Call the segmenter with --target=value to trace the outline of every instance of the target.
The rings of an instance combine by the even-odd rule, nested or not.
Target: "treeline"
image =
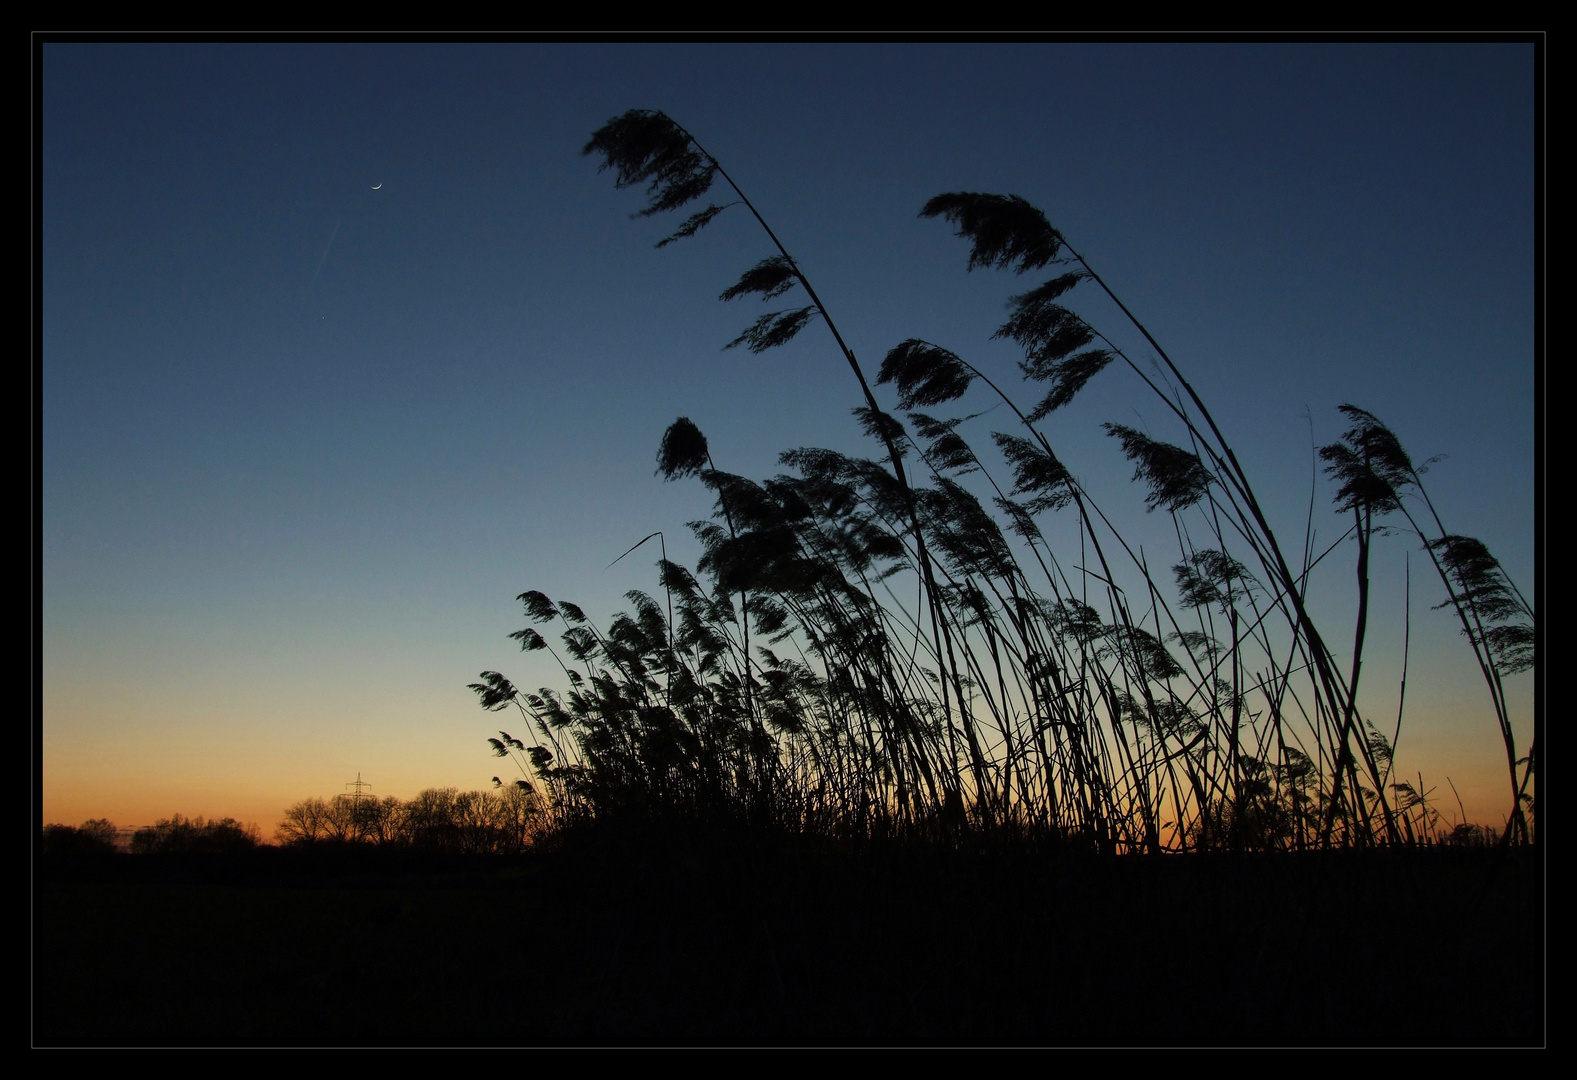
[[[380,799],[347,795],[302,800],[287,809],[275,835],[276,842],[288,846],[355,843],[386,847],[400,847],[466,854],[521,852],[530,846],[545,824],[538,796],[516,785],[492,790],[463,792],[453,788],[425,789],[406,802],[391,796]]]
[[[178,813],[134,832],[130,842],[130,851],[135,854],[178,853],[219,854],[256,849],[262,842],[256,826],[243,824],[232,818],[206,820],[200,815],[190,819]],[[108,819],[91,819],[75,827],[62,824],[47,824],[42,831],[42,850],[45,855],[91,855],[112,854],[118,851],[119,829]]]
[[[42,852],[46,855],[65,855],[110,854],[117,850],[118,828],[106,819],[91,819],[76,827],[62,824],[48,824],[43,827],[41,841]]]
[[[330,799],[308,798],[288,807],[274,836],[277,844],[287,847],[363,844],[378,847],[466,854],[515,854],[525,851],[552,828],[556,819],[546,813],[536,793],[515,785],[492,791],[461,792],[453,788],[424,790],[409,801],[340,795]],[[134,832],[128,845],[132,854],[182,853],[219,854],[250,851],[265,846],[255,825],[244,825],[234,819],[186,818],[178,813]],[[108,819],[91,819],[77,826],[54,823],[43,826],[40,846],[44,856],[94,856],[118,854],[120,830]],[[1463,823],[1437,831],[1425,843],[1460,848],[1487,848],[1495,845],[1499,832],[1487,826]]]
[[[425,789],[409,800],[346,795],[305,799],[287,808],[272,839],[282,847],[353,844],[460,854],[512,854],[526,850],[545,829],[546,819],[536,793],[517,785],[486,791],[463,791],[453,788]],[[132,854],[180,853],[217,854],[252,850],[266,845],[255,825],[244,825],[231,817],[210,820],[174,814],[132,834],[128,848]],[[46,856],[108,855],[121,851],[119,828],[108,819],[93,819],[76,826],[53,823],[42,828],[41,851]]]

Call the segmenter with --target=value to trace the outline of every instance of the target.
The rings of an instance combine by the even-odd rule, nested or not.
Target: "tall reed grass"
[[[1111,851],[1280,850],[1430,843],[1438,821],[1423,786],[1400,778],[1392,761],[1404,718],[1374,717],[1358,706],[1371,603],[1370,554],[1377,534],[1402,529],[1422,544],[1482,673],[1505,750],[1510,790],[1502,844],[1534,840],[1539,737],[1518,753],[1503,680],[1536,661],[1536,612],[1482,543],[1447,530],[1400,440],[1373,414],[1345,405],[1346,433],[1318,452],[1348,531],[1317,551],[1311,521],[1291,539],[1274,530],[1242,462],[1183,370],[1044,213],[1017,196],[954,191],[929,200],[919,216],[946,221],[968,245],[967,267],[1052,275],[1012,300],[996,336],[1020,345],[1024,400],[951,349],[913,338],[891,348],[871,381],[803,270],[743,191],[690,133],[661,112],[633,110],[609,121],[585,147],[622,187],[645,187],[644,217],[686,208],[721,183],[735,198],[694,212],[657,246],[688,238],[737,205],[759,222],[769,249],[720,299],[798,295],[800,303],[762,315],[727,345],[764,353],[821,321],[848,365],[864,403],[854,413],[878,452],[869,458],[807,447],[782,454],[783,474],[759,481],[717,469],[704,434],[685,417],[670,425],[657,452],[661,476],[696,479],[716,496],[713,519],[691,525],[704,550],[694,570],[659,559],[661,599],[638,591],[604,631],[576,605],[532,590],[518,596],[533,624],[512,635],[526,651],[548,651],[563,671],[563,688],[524,692],[495,670],[471,686],[486,709],[517,711],[529,742],[502,731],[490,742],[558,822],[632,815],[746,821],[815,834],[957,836],[964,830],[1003,830]],[[1147,509],[1170,519],[1176,552],[1154,564],[1061,461],[1042,423],[1109,368],[1124,369],[1167,410],[1175,442],[1114,422],[1103,428],[1134,469]],[[1310,572],[1355,540],[1356,620],[1350,638],[1315,624]],[[1062,301],[1078,290],[1104,295],[1160,360],[1149,368]],[[964,398],[998,401],[1013,419],[982,454]],[[1040,527],[1049,514],[1077,523],[1077,549],[1057,550]]]

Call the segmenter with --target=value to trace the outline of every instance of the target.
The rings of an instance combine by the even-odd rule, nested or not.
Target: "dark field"
[[[1544,1039],[1543,871],[1537,852],[1443,851],[1309,855],[1096,858],[975,844],[965,851],[874,845],[858,850],[782,845],[767,854],[722,842],[597,841],[521,858],[430,858],[405,852],[264,849],[242,857],[121,856],[39,864],[34,925],[34,1041],[39,1044],[294,1044],[832,1043],[1540,1045]]]

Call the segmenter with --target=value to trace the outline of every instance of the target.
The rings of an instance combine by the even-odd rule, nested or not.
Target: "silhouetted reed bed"
[[[660,475],[698,480],[716,496],[712,519],[691,524],[704,552],[693,571],[669,560],[661,533],[656,595],[637,592],[603,630],[576,604],[533,589],[518,596],[531,623],[511,636],[526,650],[553,657],[563,681],[531,692],[492,670],[471,687],[504,727],[489,744],[516,769],[489,792],[425,792],[410,802],[341,798],[290,807],[276,848],[92,857],[93,831],[58,835],[40,883],[37,1018],[45,1042],[266,1042],[882,1041],[1143,1044],[1506,1044],[1542,1039],[1543,914],[1537,802],[1542,710],[1519,751],[1504,682],[1537,659],[1536,612],[1481,542],[1446,529],[1400,439],[1368,411],[1344,405],[1344,434],[1317,452],[1347,531],[1332,544],[1314,544],[1315,494],[1291,544],[1273,528],[1237,455],[1183,372],[1041,211],[1015,196],[948,192],[922,207],[969,242],[968,267],[1055,274],[1012,300],[996,336],[1021,346],[1028,402],[949,348],[911,338],[891,348],[872,383],[798,263],[716,160],[665,114],[634,110],[610,121],[587,146],[623,187],[646,187],[645,217],[690,205],[721,180],[737,198],[696,212],[658,246],[691,236],[736,205],[762,225],[769,251],[721,299],[801,293],[804,304],[761,315],[729,345],[764,353],[821,320],[857,382],[872,458],[807,447],[782,454],[783,473],[760,482],[719,469],[705,435],[680,417],[656,448]],[[1407,684],[1381,715],[1358,705],[1370,614],[1372,544],[1393,532],[1416,543],[1485,683],[1485,715],[1505,745],[1506,816],[1492,831],[1443,816],[1427,784],[1398,770]],[[1103,426],[1177,546],[1166,558],[1139,545],[1058,457],[1041,424],[1110,367],[1164,407],[1174,442],[1120,423]],[[1156,361],[1148,367],[1063,301],[1082,288],[1111,305]],[[1351,638],[1316,625],[1310,591],[1353,581]],[[979,439],[975,422],[997,404],[1012,423]],[[1314,573],[1351,551],[1351,576]]]
[[[1269,855],[1107,856],[1000,836],[960,838],[954,846],[897,839],[848,840],[634,822],[575,826],[527,856],[455,856],[432,851],[325,843],[220,856],[156,855],[45,859],[39,884],[35,1009],[37,1040],[46,1043],[309,1043],[845,1042],[1070,1044],[1532,1044],[1542,1039],[1542,870],[1528,849],[1371,850]]]
[[[705,435],[685,417],[668,427],[656,455],[663,478],[695,477],[716,495],[713,519],[690,524],[704,551],[694,571],[672,562],[661,544],[657,595],[629,592],[630,609],[601,630],[577,605],[532,589],[518,596],[534,624],[511,635],[528,651],[551,653],[564,681],[531,693],[494,670],[472,685],[484,707],[513,717],[490,743],[520,774],[506,778],[535,801],[547,829],[615,814],[709,822],[743,820],[819,837],[946,836],[964,827],[1026,831],[1109,852],[1295,851],[1433,844],[1445,823],[1424,778],[1401,773],[1393,759],[1404,732],[1406,683],[1379,716],[1358,706],[1369,624],[1372,544],[1392,532],[1411,537],[1429,563],[1488,691],[1484,712],[1505,745],[1505,845],[1535,841],[1540,710],[1525,754],[1519,752],[1503,680],[1535,663],[1536,612],[1480,541],[1448,531],[1400,439],[1368,411],[1343,405],[1345,433],[1317,451],[1347,530],[1332,544],[1315,544],[1315,490],[1292,545],[1273,528],[1233,447],[1177,364],[1042,212],[1019,197],[956,191],[931,198],[919,216],[946,220],[969,245],[968,267],[1054,274],[1009,302],[1009,318],[994,334],[1023,348],[1020,373],[1033,392],[1022,406],[995,377],[945,346],[910,338],[889,350],[872,383],[798,262],[715,158],[666,114],[636,110],[610,120],[585,147],[623,187],[645,187],[644,217],[691,205],[721,181],[735,200],[696,212],[658,246],[691,237],[734,206],[760,223],[769,253],[720,298],[799,296],[804,304],[763,314],[728,345],[759,353],[782,346],[819,319],[846,360],[864,402],[853,411],[877,452],[871,459],[813,447],[783,453],[784,473],[759,482],[718,468]],[[1146,510],[1165,515],[1175,552],[1165,558],[1119,530],[1096,495],[1061,463],[1042,423],[1110,367],[1164,409],[1175,443],[1119,423],[1102,425],[1143,485]],[[1114,310],[1153,360],[1147,367],[1065,302],[1082,290]],[[1309,590],[1345,589],[1356,583],[1350,645],[1315,622]],[[1356,553],[1353,577],[1314,574],[1340,550]],[[1009,427],[969,441],[977,420],[998,405]],[[1060,516],[1061,545],[1051,543],[1041,525]],[[881,405],[873,387],[892,389],[897,410]]]

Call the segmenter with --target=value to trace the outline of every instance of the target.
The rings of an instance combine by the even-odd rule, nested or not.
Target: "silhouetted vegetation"
[[[116,853],[118,832],[114,824],[106,819],[91,819],[76,827],[60,824],[48,824],[43,827],[41,839],[41,853],[46,856],[61,856],[74,857],[111,855]]]
[[[500,786],[500,790],[462,792],[452,788],[424,790],[407,802],[391,796],[379,799],[341,794],[328,800],[309,798],[286,809],[275,839],[285,845],[366,844],[384,848],[403,848],[454,854],[514,854],[528,849],[543,822],[536,795],[520,786]]]
[[[136,830],[131,841],[132,854],[177,854],[220,855],[251,851],[262,842],[255,827],[247,827],[229,817],[208,822],[201,815],[188,819],[177,813],[166,819],[159,819],[154,825]]]
[[[666,822],[645,827],[573,826],[529,855],[472,857],[354,844],[261,848],[238,858],[87,860],[70,873],[45,872],[39,888],[35,1008],[39,1043],[336,1045],[790,1042],[1178,1045],[1535,1045],[1542,1037],[1541,869],[1533,851],[1451,849],[1133,858],[1094,857],[982,836],[954,848],[923,841],[830,841],[801,836],[763,845],[758,831],[702,829]]]
[[[728,822],[825,837],[926,836],[954,843],[964,829],[1109,851],[1275,851],[1434,843],[1442,829],[1426,788],[1397,776],[1393,759],[1404,725],[1367,714],[1357,704],[1369,623],[1371,545],[1390,531],[1410,533],[1431,560],[1486,681],[1511,780],[1504,842],[1531,841],[1539,739],[1519,757],[1502,680],[1536,660],[1536,613],[1483,545],[1445,529],[1402,442],[1371,413],[1344,405],[1349,430],[1318,451],[1348,529],[1323,551],[1313,546],[1314,501],[1295,547],[1273,531],[1237,454],[1177,364],[1042,212],[1018,196],[952,191],[929,200],[919,216],[945,220],[968,245],[967,270],[1054,271],[1047,281],[1010,299],[1010,316],[994,333],[1022,347],[1021,375],[1040,397],[1023,408],[998,382],[948,347],[910,338],[888,351],[873,385],[892,387],[896,408],[885,406],[800,265],[715,158],[666,114],[635,109],[608,122],[585,147],[622,187],[645,189],[640,218],[683,208],[723,183],[736,198],[696,212],[657,246],[690,237],[733,206],[755,216],[772,250],[720,295],[723,301],[800,294],[805,303],[762,315],[726,346],[770,351],[820,319],[849,365],[863,399],[854,416],[881,451],[872,459],[807,447],[782,454],[786,472],[759,482],[718,469],[704,434],[686,417],[673,422],[658,447],[659,474],[699,479],[717,498],[713,520],[691,524],[705,551],[694,570],[660,559],[662,601],[631,591],[629,609],[600,631],[579,607],[532,589],[518,596],[533,624],[554,627],[561,649],[531,625],[512,635],[525,651],[550,651],[567,685],[524,692],[495,670],[471,686],[486,709],[516,711],[526,730],[489,740],[497,756],[512,758],[551,827],[623,817]],[[1146,510],[1167,515],[1178,550],[1164,561],[1131,542],[1059,458],[1041,423],[1114,365],[1165,407],[1174,441],[1118,423],[1103,425],[1143,487]],[[1316,625],[1308,601],[1314,570],[1348,539],[1356,545],[1357,617],[1349,651]],[[1113,305],[1159,361],[1149,368],[1064,301],[1091,288]],[[990,433],[990,455],[964,435],[984,412],[961,404],[972,393],[1004,405],[1017,424]],[[1047,515],[1071,515],[1077,543],[1062,551],[1042,531]]]
[[[493,670],[471,686],[485,709],[514,716],[488,745],[517,772],[487,791],[427,790],[407,801],[350,794],[287,808],[271,847],[233,821],[172,818],[135,834],[133,851],[189,858],[44,859],[36,1008],[41,1042],[79,1043],[993,1042],[1035,1044],[1527,1044],[1542,1038],[1542,854],[1535,847],[1539,737],[1518,752],[1503,680],[1537,662],[1536,613],[1482,543],[1447,531],[1398,437],[1367,411],[1345,405],[1342,436],[1317,451],[1346,532],[1316,549],[1311,516],[1292,545],[1272,530],[1238,457],[1179,368],[1041,211],[1019,197],[954,191],[922,206],[969,243],[966,268],[1052,275],[1016,297],[996,335],[1022,347],[1025,407],[957,351],[915,338],[895,344],[870,381],[802,269],[716,160],[665,114],[635,110],[609,121],[586,146],[621,187],[645,188],[644,217],[689,207],[721,181],[736,197],[694,212],[657,246],[692,237],[735,206],[758,220],[771,246],[721,299],[801,297],[753,320],[727,345],[765,353],[821,321],[860,387],[856,420],[878,450],[870,459],[812,447],[782,454],[783,473],[758,482],[720,469],[703,431],[681,416],[657,446],[658,475],[701,482],[716,498],[712,519],[691,524],[703,552],[693,571],[660,555],[657,597],[638,592],[604,630],[573,603],[526,590],[519,646],[554,658],[564,683],[530,692]],[[1375,540],[1410,535],[1430,560],[1488,687],[1512,785],[1504,829],[1443,820],[1425,783],[1396,770],[1405,699],[1384,719],[1359,708]],[[1147,557],[1063,463],[1040,424],[1107,371],[1125,371],[1166,407],[1170,434],[1110,422],[1101,429],[1177,540],[1175,554]],[[1350,539],[1357,590],[1351,647],[1316,627],[1308,600],[1315,570]],[[1069,306],[1079,290],[1105,295],[1159,359],[1149,368]],[[45,827],[45,856],[93,848],[109,823]],[[972,393],[1004,405],[1015,422],[976,438]],[[1063,551],[1042,528],[1060,515],[1077,541]]]

